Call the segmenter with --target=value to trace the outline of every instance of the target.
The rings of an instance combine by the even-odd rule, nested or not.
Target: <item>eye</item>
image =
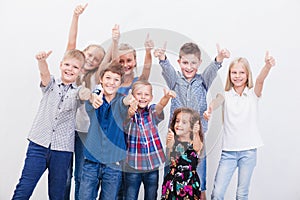
[[[189,63],[186,61],[181,62],[185,65],[187,65]]]

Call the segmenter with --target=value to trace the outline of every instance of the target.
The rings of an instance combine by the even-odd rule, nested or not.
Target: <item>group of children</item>
[[[90,45],[82,51],[76,50],[76,43],[79,17],[88,5],[75,8],[70,30],[67,50],[60,64],[61,76],[56,80],[50,73],[46,60],[52,52],[41,52],[36,55],[41,78],[41,88],[43,95],[39,109],[28,137],[29,142],[23,172],[11,199],[29,199],[38,181],[46,169],[48,169],[48,194],[50,199],[70,199],[71,178],[73,173],[73,152],[75,152],[75,168],[74,172],[75,186],[75,199],[86,200],[96,199],[100,190],[99,199],[137,199],[141,182],[144,186],[144,199],[150,200],[157,199],[157,191],[159,187],[159,167],[165,165],[161,199],[206,199],[206,172],[205,137],[208,127],[208,122],[213,110],[222,105],[224,109],[223,147],[211,197],[215,200],[223,199],[228,185],[235,169],[239,168],[237,194],[237,199],[247,199],[251,176],[256,163],[256,149],[262,145],[257,123],[257,105],[261,95],[264,81],[275,62],[274,58],[267,53],[265,59],[265,64],[253,87],[250,65],[245,58],[238,58],[230,64],[224,95],[220,94],[207,106],[206,95],[222,64],[223,60],[230,57],[230,52],[217,46],[217,55],[214,60],[201,74],[197,73],[201,62],[201,51],[196,43],[186,43],[180,48],[178,61],[181,71],[177,72],[169,61],[165,53],[165,48],[154,49],[153,41],[147,36],[145,43],[146,52],[143,69],[140,76],[136,76],[134,72],[137,64],[135,50],[128,44],[119,44],[120,32],[116,24],[112,30],[112,43],[107,52],[99,45]],[[169,90],[165,89],[163,96],[157,104],[151,104],[153,97],[153,89],[149,79],[152,62],[152,53],[157,57]],[[163,110],[171,99],[170,119],[165,150],[161,141],[157,125],[165,118]]]

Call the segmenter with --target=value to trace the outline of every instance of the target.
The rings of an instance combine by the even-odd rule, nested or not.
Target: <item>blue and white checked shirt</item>
[[[35,118],[30,132],[28,138],[31,141],[37,144],[47,148],[51,145],[52,150],[73,152],[74,150],[75,117],[77,109],[80,104],[80,101],[78,97],[78,88],[75,83],[68,85],[64,85],[60,79],[55,79],[52,75],[50,82],[47,86],[40,86],[42,90],[43,94],[42,100],[41,100],[37,114]]]
[[[172,98],[171,102],[170,115],[170,121],[172,118],[172,116],[175,109],[181,107],[188,107],[193,109],[199,112],[201,117],[202,128],[204,133],[207,131],[208,125],[207,121],[203,117],[204,112],[207,108],[207,104],[206,100],[207,92],[213,81],[217,75],[217,71],[221,68],[221,63],[214,61],[206,68],[202,74],[196,74],[194,78],[190,82],[186,80],[186,79],[180,72],[176,72],[174,68],[170,63],[168,59],[164,60],[160,60],[159,63],[162,68],[162,74],[167,84],[170,89],[176,91],[176,98]]]

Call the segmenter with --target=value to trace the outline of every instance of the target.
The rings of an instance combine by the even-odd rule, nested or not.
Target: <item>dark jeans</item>
[[[63,199],[65,191],[67,176],[67,171],[70,165],[71,160],[73,152],[68,152],[51,150],[50,147],[48,148],[43,147],[35,143],[30,141],[28,147],[26,155],[25,163],[23,168],[21,177],[17,185],[12,198],[13,200],[20,199],[29,199],[32,194],[35,187],[45,170],[48,169],[48,193],[49,199],[54,200],[59,200]]]

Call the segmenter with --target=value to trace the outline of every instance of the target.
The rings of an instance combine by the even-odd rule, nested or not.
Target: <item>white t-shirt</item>
[[[246,87],[243,92],[241,96],[235,92],[233,88],[229,91],[225,92],[224,111],[223,139],[223,150],[228,151],[240,151],[252,149],[257,148],[263,145],[263,142],[259,131],[258,122],[258,103],[260,98],[256,96],[253,88],[249,89]]]

